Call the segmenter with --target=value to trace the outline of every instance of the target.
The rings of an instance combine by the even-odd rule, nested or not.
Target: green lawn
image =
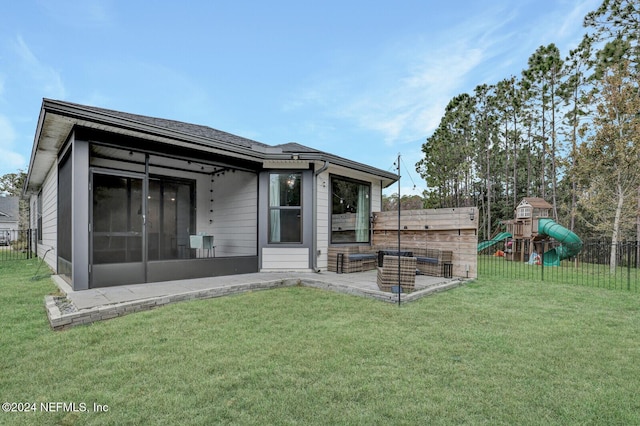
[[[47,279],[32,281],[37,261],[0,262],[0,366],[0,401],[18,402],[50,402],[85,403],[91,412],[95,403],[108,406],[108,413],[72,412],[0,413],[0,424],[328,424],[586,424],[640,424],[640,338],[640,294],[529,281],[483,280],[399,307],[377,301],[308,288],[296,287],[177,304],[57,333],[48,328],[42,297],[56,289]]]
[[[636,292],[640,292],[640,269],[633,267],[619,266],[611,270],[608,265],[602,265],[583,262],[577,263],[570,260],[563,260],[560,266],[547,266],[543,268],[537,265],[531,265],[526,262],[508,261],[501,257],[486,255],[478,255],[478,275],[485,277],[503,277],[511,279],[520,279],[534,281],[546,281],[554,283],[569,284]]]

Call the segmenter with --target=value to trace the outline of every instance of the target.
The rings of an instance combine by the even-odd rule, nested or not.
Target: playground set
[[[544,266],[559,266],[561,261],[577,255],[582,249],[583,244],[580,238],[573,232],[548,217],[552,206],[542,198],[529,197],[522,199],[515,210],[515,219],[503,222],[507,230],[498,234],[491,239],[478,244],[478,252],[500,243],[504,243],[504,251],[501,250],[506,260],[513,261],[528,262],[532,264],[544,264]],[[550,243],[549,238],[556,240],[561,245],[548,249]]]

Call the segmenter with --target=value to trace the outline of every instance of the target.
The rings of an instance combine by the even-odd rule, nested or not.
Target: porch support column
[[[89,227],[90,195],[89,164],[89,146],[88,142],[76,140],[75,133],[71,135],[72,145],[72,154],[71,158],[72,164],[72,274],[72,285],[74,291],[88,289],[89,287]]]

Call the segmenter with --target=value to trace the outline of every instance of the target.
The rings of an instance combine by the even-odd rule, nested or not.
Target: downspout
[[[312,268],[314,272],[321,272],[317,266],[318,262],[317,234],[318,233],[317,224],[317,218],[318,214],[317,209],[317,183],[319,174],[320,174],[329,168],[329,162],[325,160],[323,166],[318,170],[314,172],[313,187],[313,192],[312,190],[313,198],[313,224],[312,261]]]

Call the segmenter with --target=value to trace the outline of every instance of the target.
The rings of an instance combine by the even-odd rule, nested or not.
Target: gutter
[[[313,216],[312,220],[314,225],[313,227],[312,250],[313,252],[311,257],[312,259],[312,270],[315,272],[320,272],[320,269],[318,267],[318,259],[317,236],[318,232],[317,223],[317,183],[319,174],[320,174],[328,169],[330,162],[324,159],[324,164],[321,168],[314,172],[313,179],[313,188],[312,192],[313,202]]]
[[[332,165],[341,166],[349,169],[384,178],[391,181],[387,186],[389,186],[397,181],[397,175],[365,164],[350,160],[325,152],[318,152],[314,153],[304,153],[296,154],[299,156],[299,160],[331,162]],[[283,157],[286,159],[291,159],[291,153],[287,153],[285,154],[278,154],[276,158],[272,155],[265,155],[266,159],[282,159]]]

